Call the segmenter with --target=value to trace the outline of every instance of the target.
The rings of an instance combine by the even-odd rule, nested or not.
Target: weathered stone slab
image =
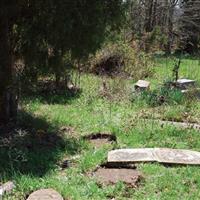
[[[142,149],[122,149],[110,151],[108,154],[108,162],[146,162],[155,161],[155,159],[153,153],[154,153],[154,149],[152,148],[146,148]]]
[[[150,82],[148,81],[143,80],[139,80],[135,85],[136,86],[134,86],[136,91],[141,91],[148,90],[150,87]]]
[[[34,192],[29,196],[27,200],[64,200],[62,196],[59,193],[52,189],[40,189],[42,190],[38,190]]]
[[[181,122],[166,121],[162,120],[150,120],[153,121],[160,123],[162,126],[166,125],[170,125],[178,127],[184,129],[191,129],[200,130],[200,125],[198,124],[191,123]]]
[[[187,150],[173,149],[157,148],[159,149],[155,149],[154,154],[155,157],[158,162],[162,163],[179,164],[196,165],[200,165],[200,152],[193,151]]]
[[[179,79],[178,78],[177,83],[182,84],[194,84],[195,82],[195,80],[187,79]]]
[[[181,129],[194,129],[198,131],[200,131],[200,124],[195,123],[181,122],[168,121],[164,120],[154,119],[145,119],[144,118],[145,122],[153,123],[157,123],[161,125],[161,127],[168,126],[174,126]]]
[[[123,162],[121,163],[129,162],[127,163],[134,162],[151,162],[156,161],[161,163],[178,164],[196,165],[200,165],[200,152],[193,151],[187,150],[174,149],[160,148],[145,148],[143,149],[122,149],[111,151],[108,154],[108,162]]]
[[[195,82],[196,84],[195,80],[185,79],[178,79],[177,82],[178,86],[183,89],[185,89],[191,87],[195,87]]]

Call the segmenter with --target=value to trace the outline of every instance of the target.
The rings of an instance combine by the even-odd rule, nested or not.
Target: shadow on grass
[[[20,119],[16,128],[2,128],[0,132],[4,132],[6,134],[1,134],[0,141],[0,172],[1,178],[8,180],[13,178],[15,174],[31,175],[29,176],[41,177],[50,171],[56,169],[59,160],[64,152],[68,155],[73,155],[81,151],[81,145],[79,139],[67,138],[65,137],[59,132],[57,127],[53,127],[52,125],[47,123],[44,119],[40,118],[36,118],[27,113],[23,112],[20,115]],[[51,127],[51,132],[45,131]]]

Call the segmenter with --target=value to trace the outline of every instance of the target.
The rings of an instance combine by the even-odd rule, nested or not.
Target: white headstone
[[[135,85],[135,90],[139,90],[140,91],[149,89],[150,85],[150,82],[148,81],[143,80],[139,80]]]

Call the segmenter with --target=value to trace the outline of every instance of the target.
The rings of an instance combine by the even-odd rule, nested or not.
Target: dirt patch
[[[142,177],[141,173],[135,169],[127,168],[101,168],[103,167],[99,168],[94,172],[93,171],[92,176],[96,178],[99,183],[104,185],[115,184],[121,181],[122,182],[126,184],[127,186],[136,188],[138,185]]]
[[[103,146],[108,144],[112,144],[112,143],[117,141],[117,139],[115,135],[108,133],[95,133],[97,134],[93,134],[86,136],[84,136],[84,139],[89,141],[95,148],[99,148]]]

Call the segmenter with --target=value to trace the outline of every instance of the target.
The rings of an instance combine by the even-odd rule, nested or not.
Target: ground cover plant
[[[153,107],[142,100],[132,101],[131,94],[131,90],[134,80],[125,80],[120,84],[121,80],[115,80],[108,77],[104,79],[110,88],[116,87],[113,94],[111,89],[108,96],[102,96],[101,92],[102,78],[91,74],[81,74],[81,83],[82,91],[79,95],[72,98],[68,96],[63,97],[51,94],[45,98],[38,96],[33,96],[25,97],[21,103],[22,108],[14,135],[12,128],[8,137],[1,140],[0,163],[1,183],[10,180],[14,180],[16,184],[16,188],[12,193],[5,196],[4,199],[21,200],[25,199],[31,192],[41,188],[53,188],[62,194],[65,199],[83,200],[88,199],[191,199],[196,199],[200,198],[199,186],[200,186],[200,170],[198,166],[170,166],[153,163],[142,163],[136,165],[137,169],[142,173],[144,178],[141,180],[137,188],[129,188],[123,183],[107,186],[100,186],[96,181],[94,177],[87,175],[106,161],[107,152],[114,148],[130,148],[161,147],[178,148],[194,150],[200,151],[199,133],[197,130],[189,129],[183,130],[173,126],[167,126],[163,127],[154,122],[148,122],[144,120],[144,117],[171,120],[188,119],[184,114],[187,113],[194,122],[199,123],[200,109],[200,104],[198,100],[168,103],[160,105],[154,105]],[[117,139],[117,143],[109,144],[99,148],[96,148],[83,137],[92,133],[105,133],[105,132],[114,134]],[[158,82],[161,83],[167,68],[162,58],[155,63],[156,73],[150,80],[155,88]],[[189,64],[182,68],[180,74],[191,78],[195,78],[193,73],[189,76],[189,67],[198,69],[198,61],[188,60],[183,61]],[[62,163],[67,161],[69,162],[64,169],[61,167]],[[128,87],[130,90],[124,88],[125,82]],[[168,63],[174,62],[169,57]]]

